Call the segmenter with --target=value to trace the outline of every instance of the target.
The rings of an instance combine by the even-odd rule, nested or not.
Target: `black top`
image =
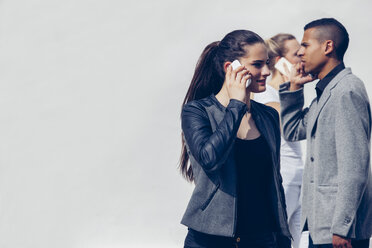
[[[273,205],[270,195],[270,188],[273,181],[273,171],[270,150],[265,138],[261,135],[259,138],[252,140],[242,140],[237,138],[235,142],[234,153],[237,170],[237,176],[238,180],[237,189],[238,198],[237,221],[237,234],[240,235],[271,231],[275,230],[274,214],[271,206]]]
[[[344,69],[345,69],[345,66],[343,62],[342,62],[334,68],[321,80],[316,84],[317,101],[318,99],[318,102],[324,90],[329,83],[338,73]]]

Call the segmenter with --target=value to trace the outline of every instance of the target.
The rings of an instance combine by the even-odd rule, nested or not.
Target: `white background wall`
[[[0,0],[0,248],[61,248],[162,247],[181,247],[187,229],[179,224],[193,187],[182,179],[177,169],[180,149],[180,107],[199,55],[205,46],[235,29],[250,29],[267,38],[279,32],[289,32],[301,39],[303,26],[311,20],[323,17],[334,17],[340,20],[349,31],[351,41],[345,62],[366,84],[369,94],[372,95],[370,65],[372,37],[371,1],[272,1],[262,0],[240,1],[182,1],[160,0],[156,1],[82,0]],[[307,86],[307,98],[313,96],[313,86]]]

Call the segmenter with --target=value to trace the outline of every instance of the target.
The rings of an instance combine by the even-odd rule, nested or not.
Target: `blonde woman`
[[[303,167],[302,154],[301,147],[299,142],[287,142],[282,137],[281,142],[280,158],[281,162],[281,174],[283,178],[283,186],[285,191],[285,195],[287,208],[288,220],[290,231],[293,237],[293,247],[298,248],[301,235],[300,225],[301,211],[300,196],[302,179]],[[297,52],[300,47],[299,43],[293,35],[280,33],[265,41],[268,48],[269,62],[269,68],[272,73],[272,78],[267,85],[265,92],[259,93],[254,95],[254,100],[272,107],[276,109],[280,114],[279,92],[278,94],[279,85],[285,82],[283,75],[274,67],[278,60],[283,57],[288,60],[291,64],[297,64],[301,59],[297,56]]]

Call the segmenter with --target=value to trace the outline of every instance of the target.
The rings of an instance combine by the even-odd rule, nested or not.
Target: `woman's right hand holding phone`
[[[227,68],[225,80],[228,94],[230,99],[235,99],[240,101],[245,102],[246,98],[246,81],[251,77],[248,70],[243,66],[240,66],[235,70],[234,71],[231,65]]]

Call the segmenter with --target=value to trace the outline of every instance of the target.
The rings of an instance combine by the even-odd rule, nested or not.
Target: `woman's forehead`
[[[251,45],[247,45],[245,46],[246,54],[243,58],[245,58],[255,60],[257,59],[264,60],[268,59],[268,54],[266,46],[264,43],[258,43]]]

